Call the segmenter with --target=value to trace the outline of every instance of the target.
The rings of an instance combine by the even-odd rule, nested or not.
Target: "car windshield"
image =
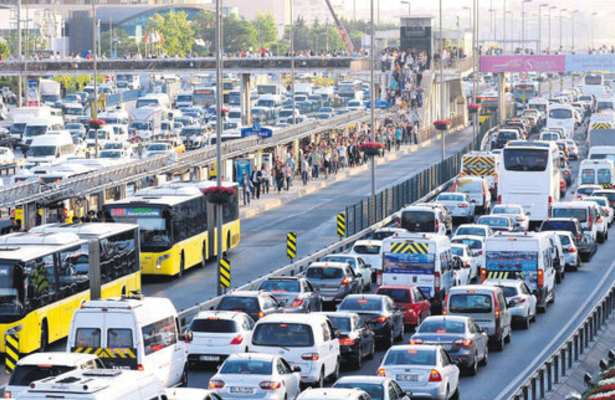
[[[410,290],[407,289],[399,288],[389,288],[383,287],[378,289],[377,293],[382,295],[386,295],[390,297],[394,302],[407,303],[411,302]]]
[[[478,236],[485,237],[486,235],[486,230],[485,228],[477,227],[463,227],[463,226],[458,228],[455,234],[458,235],[465,235]]]
[[[441,194],[437,197],[437,201],[464,201],[465,199],[463,195],[455,194]]]
[[[311,327],[309,325],[297,323],[263,323],[257,325],[253,333],[252,344],[256,346],[289,347],[308,347],[314,345],[314,339]]]
[[[572,111],[567,109],[554,109],[549,111],[549,118],[558,119],[571,119],[572,117]]]
[[[553,217],[558,218],[576,218],[579,222],[583,223],[587,220],[586,216],[587,212],[587,208],[553,208]]]
[[[167,226],[168,219],[164,217],[164,209],[156,207],[131,207],[118,206],[111,207],[105,211],[105,219],[109,222],[121,222],[135,224],[139,225],[140,232],[141,251],[156,251],[162,248],[167,248],[172,244],[171,235]]]
[[[508,219],[504,218],[501,218],[485,216],[484,217],[480,217],[477,222],[477,223],[491,226],[500,227],[505,227],[509,225],[508,223]]]
[[[344,273],[343,268],[327,267],[309,267],[306,273],[306,278],[317,279],[339,279],[343,277]]]
[[[470,249],[475,250],[481,250],[482,248],[482,243],[480,240],[467,238],[458,238],[451,241],[454,243],[458,243],[467,245]]]
[[[409,349],[392,350],[388,352],[384,361],[384,366],[405,365],[423,365],[432,366],[436,364],[436,355],[435,350],[428,349],[407,348]]]
[[[456,256],[462,257],[464,255],[464,251],[463,247],[459,246],[451,246],[451,253]]]
[[[252,375],[272,375],[272,362],[265,360],[229,360],[224,363],[219,372],[221,374],[229,374]]]
[[[339,388],[358,389],[368,393],[370,400],[384,400],[384,390],[383,386],[379,384],[375,384],[360,382],[340,382],[342,383],[337,383],[332,387]]]
[[[264,291],[271,292],[301,292],[300,286],[300,282],[296,280],[280,280],[270,279],[263,282],[262,283],[259,289]]]
[[[360,245],[355,245],[353,248],[353,252],[358,253],[356,254],[376,255],[380,254],[381,246],[379,245],[364,245],[358,244]]]
[[[190,328],[191,332],[208,333],[233,333],[237,331],[237,324],[232,320],[221,319],[214,317],[207,318],[195,318],[192,322]]]
[[[332,262],[337,262],[346,263],[350,265],[351,267],[356,268],[356,259],[352,257],[331,255],[333,256],[327,256],[322,259],[323,261]]]
[[[493,208],[492,213],[493,214],[521,214],[522,212],[521,208],[517,207],[509,207],[497,206]]]
[[[424,321],[421,324],[418,330],[419,333],[439,333],[462,334],[465,332],[465,323],[462,321],[457,321],[443,318],[441,319],[431,319]]]
[[[359,312],[382,311],[382,306],[381,299],[377,298],[357,297],[346,297],[339,306],[338,309],[341,311],[354,311]]]
[[[482,191],[482,182],[480,181],[472,180],[470,181],[460,181],[458,184],[458,190],[465,193],[480,192]]]
[[[516,297],[518,294],[517,288],[513,287],[505,286],[497,286],[501,288],[506,299],[513,298],[511,297]]]
[[[329,320],[333,325],[336,330],[338,330],[343,333],[349,333],[351,330],[351,319],[348,317],[337,316],[331,315],[327,316]]]
[[[75,369],[75,367],[61,366],[31,365],[24,365],[20,366],[18,365],[12,373],[9,381],[9,385],[14,386],[27,386],[36,381],[53,376],[61,375],[62,374]]]
[[[242,311],[247,313],[251,313],[258,312],[260,308],[257,298],[253,297],[235,296],[224,296],[216,308],[217,310]]]
[[[549,149],[531,149],[509,148],[505,148],[503,154],[505,169],[509,171],[514,171],[535,172],[544,171],[547,167],[549,156]]]
[[[54,156],[56,153],[57,147],[55,146],[33,146],[29,148],[27,155],[31,157],[35,157]]]
[[[488,313],[491,311],[492,303],[491,296],[486,294],[469,293],[465,294],[454,294],[450,296],[448,308],[451,313]]]

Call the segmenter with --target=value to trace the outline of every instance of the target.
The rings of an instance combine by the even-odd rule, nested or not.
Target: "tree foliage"
[[[101,50],[104,55],[112,57],[126,57],[138,53],[138,45],[135,39],[129,35],[125,30],[118,28],[111,31],[102,32],[100,40],[101,42]]]
[[[275,20],[271,14],[267,13],[268,14],[258,14],[255,19],[253,23],[257,33],[257,43],[259,47],[269,48],[274,44],[277,39],[278,34],[276,26]]]
[[[184,57],[192,51],[195,41],[196,35],[192,23],[185,12],[170,12],[166,14],[156,14],[149,19],[146,24],[146,31],[150,37],[159,36],[159,40],[152,42],[150,39],[150,43],[157,51],[169,56],[175,56]]]

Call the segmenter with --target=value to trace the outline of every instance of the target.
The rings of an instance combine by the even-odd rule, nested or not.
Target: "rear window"
[[[554,231],[559,230],[576,231],[576,226],[573,221],[544,221],[541,227],[541,231]]]
[[[310,267],[306,272],[306,277],[314,279],[339,279],[344,276],[344,272],[342,268],[326,267]]]
[[[517,139],[518,136],[516,132],[512,131],[499,131],[498,133],[497,140],[501,142],[503,142]]]
[[[437,197],[437,201],[464,201],[465,199],[463,195],[453,194],[442,194]]]
[[[509,221],[507,219],[503,218],[491,217],[488,216],[484,217],[480,217],[477,222],[477,223],[491,226],[501,227],[505,227],[509,225]]]
[[[595,190],[595,188],[591,187],[581,187],[577,189],[577,193],[584,195],[588,195],[586,196],[592,195]]]
[[[583,169],[581,172],[581,184],[594,184],[595,182],[595,171],[592,169]]]
[[[519,214],[523,211],[518,207],[511,207],[497,206],[493,208],[492,213],[493,214]]]
[[[353,252],[358,253],[356,254],[376,255],[380,254],[381,246],[377,245],[357,245],[353,247]]]
[[[558,235],[560,240],[561,244],[565,246],[570,245],[571,243],[570,237],[567,235]]]
[[[444,319],[425,320],[420,326],[418,333],[442,333],[461,334],[465,332],[465,323],[461,321],[456,321]]]
[[[62,366],[51,366],[49,367],[37,365],[26,365],[22,366],[17,366],[11,375],[9,382],[9,385],[18,386],[29,386],[32,382],[46,378],[59,375],[75,369],[74,367]]]
[[[549,155],[549,149],[530,149],[508,148],[503,150],[503,154],[505,169],[509,171],[515,171],[536,172],[545,171],[548,163]]]
[[[339,306],[339,310],[350,311],[355,311],[359,312],[366,311],[380,311],[382,308],[381,300],[377,298],[370,298],[354,297],[350,298],[346,297]]]
[[[461,227],[456,230],[456,235],[464,235],[479,236],[483,237],[486,236],[486,231],[484,228],[472,227]]]
[[[101,347],[101,330],[98,328],[79,328],[76,330],[75,341],[75,347],[90,347],[97,348]]]
[[[461,192],[467,193],[472,192],[481,192],[483,187],[482,186],[482,181],[471,180],[469,181],[462,181],[458,182],[458,190]]]
[[[110,328],[107,332],[107,348],[133,348],[132,330],[128,329]]]
[[[376,231],[370,235],[370,238],[374,240],[378,240],[381,241],[393,235],[395,233],[391,231]]]
[[[549,118],[558,119],[571,119],[572,117],[572,111],[565,109],[554,109],[549,112]]]
[[[338,330],[342,332],[343,333],[347,333],[351,331],[351,319],[348,317],[343,317],[328,315],[328,318],[336,330]]]
[[[257,299],[252,297],[226,296],[225,295],[220,302],[217,307],[218,310],[236,310],[243,311],[247,313],[253,313],[259,311],[259,305]]]
[[[504,295],[504,297],[508,299],[514,297],[518,295],[518,292],[516,288],[515,287],[499,286],[502,290]]]
[[[475,250],[482,250],[482,242],[478,240],[472,239],[453,239],[452,242],[454,243],[458,243],[467,245],[470,249]]]
[[[384,361],[384,365],[435,365],[436,361],[436,355],[435,350],[428,349],[422,350],[414,348],[404,349],[389,351]]]
[[[583,208],[553,208],[553,217],[560,218],[575,218],[581,223],[587,221],[587,209]]]
[[[597,196],[601,196],[605,197],[611,202],[615,201],[615,193],[610,192],[606,192],[596,191],[592,193]]]
[[[492,306],[492,300],[490,295],[474,293],[474,294],[466,293],[468,294],[454,294],[450,296],[449,301],[448,310],[452,313],[487,313],[491,312]]]
[[[300,285],[299,281],[295,280],[278,280],[272,279],[263,282],[260,287],[260,290],[271,292],[300,292]]]
[[[411,232],[432,231],[434,230],[435,220],[435,216],[434,212],[426,211],[406,211],[402,213],[401,224],[401,228],[406,229]]]
[[[451,253],[456,256],[462,257],[464,255],[464,251],[462,247],[458,246],[451,246]]]
[[[206,333],[233,333],[237,331],[237,326],[234,320],[230,320],[220,319],[214,318],[209,319],[194,319],[191,324],[191,331],[195,332]]]
[[[376,292],[379,294],[389,296],[393,301],[398,302],[411,302],[410,292],[408,289],[386,288],[381,288]]]
[[[611,171],[608,169],[599,169],[597,174],[598,180],[598,184],[610,184],[611,182],[612,174],[611,176]]]
[[[259,375],[272,375],[272,364],[270,361],[262,360],[229,360],[224,363],[221,369],[220,373],[225,374]]]
[[[352,257],[336,256],[328,256],[324,258],[323,257],[323,261],[336,262],[346,263],[350,265],[351,267],[355,268],[356,266],[356,259]]]
[[[294,323],[263,323],[257,325],[253,333],[252,344],[257,346],[290,347],[308,347],[314,345],[314,339],[311,327],[309,325]]]

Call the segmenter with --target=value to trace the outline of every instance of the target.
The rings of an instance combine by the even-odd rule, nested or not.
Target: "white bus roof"
[[[73,244],[81,241],[77,235],[73,233],[33,232],[17,232],[1,236],[0,237],[0,246],[24,245],[43,246],[60,246]]]
[[[137,224],[119,223],[109,223],[98,222],[94,223],[72,224],[57,223],[42,225],[31,229],[30,232],[64,233],[72,233],[83,239],[98,238],[102,238],[110,236],[117,233],[120,233],[137,228]]]
[[[114,312],[131,314],[135,316],[137,323],[142,326],[155,322],[166,316],[175,316],[177,312],[174,305],[168,298],[154,297],[148,297],[138,298],[127,297],[122,298],[99,300],[93,300],[83,303],[80,309],[75,316],[75,321],[78,314],[82,312],[85,313]]]

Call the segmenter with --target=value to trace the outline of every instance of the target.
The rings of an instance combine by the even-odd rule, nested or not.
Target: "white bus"
[[[549,111],[547,117],[547,128],[563,128],[565,132],[567,138],[572,139],[574,135],[575,127],[575,122],[574,110],[572,106],[567,104],[553,104],[549,107]]]
[[[529,142],[525,145],[520,144],[504,147],[500,167],[498,189],[499,187],[498,204],[519,204],[523,206],[525,211],[529,213],[530,222],[536,224],[550,217],[551,206],[560,199],[560,183],[561,173],[560,169],[559,148],[554,142],[542,143],[535,143]]]
[[[584,78],[582,89],[583,94],[588,95],[592,95],[597,97],[604,96],[607,92],[607,86],[605,85],[604,76],[601,74],[587,74]]]

